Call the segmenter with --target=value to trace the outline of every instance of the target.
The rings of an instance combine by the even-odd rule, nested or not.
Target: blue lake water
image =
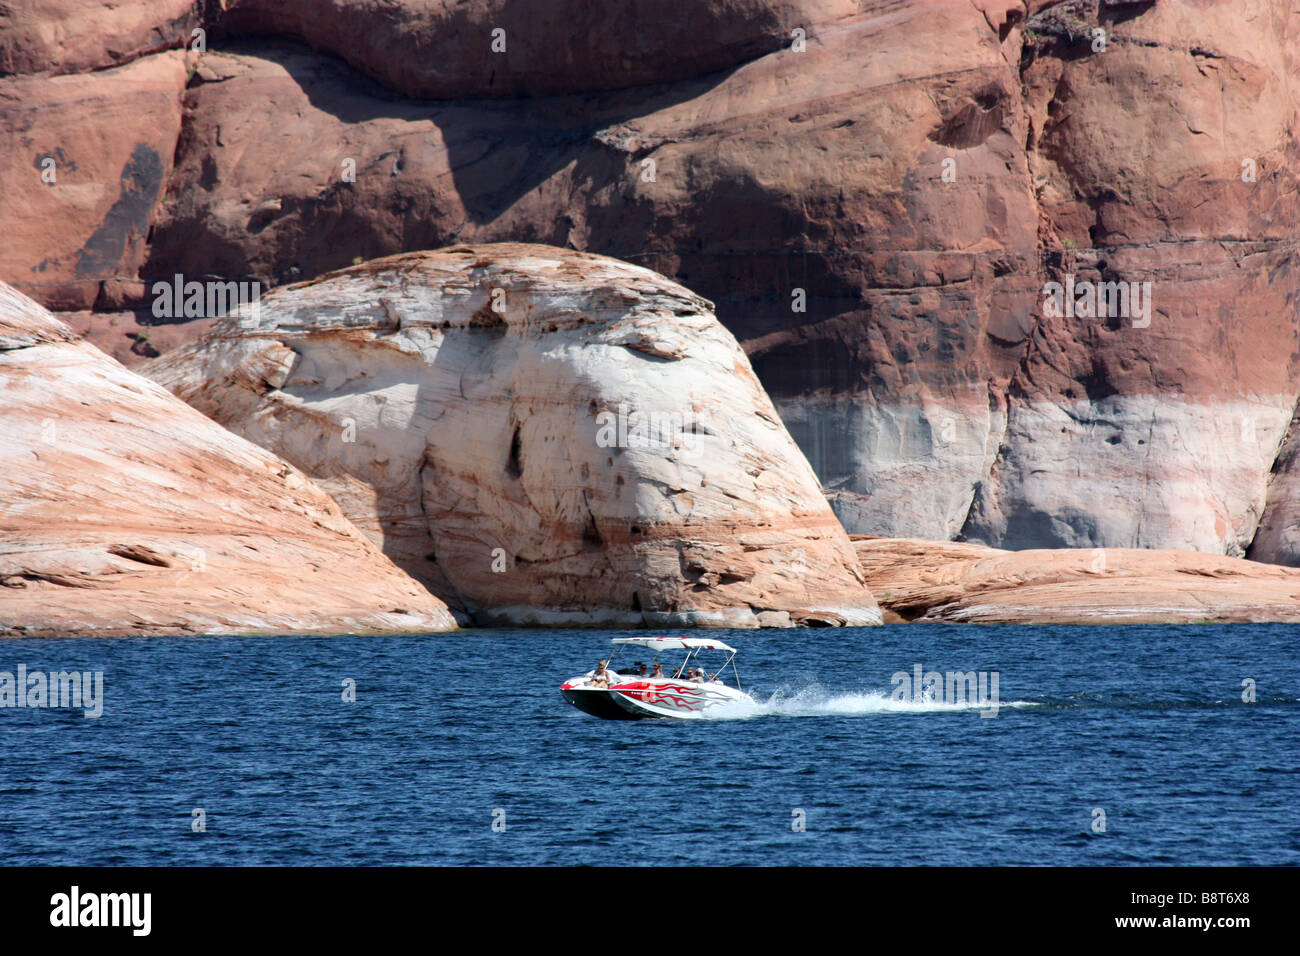
[[[446,636],[299,638],[0,640],[0,671],[103,670],[105,711],[97,720],[66,709],[0,709],[0,864],[1065,864],[1300,864],[1300,627],[1277,625],[1076,628],[899,625],[869,629],[707,633],[739,646],[740,678],[761,706],[742,720],[608,722],[581,714],[558,695],[560,681],[590,669],[618,632],[481,630]],[[988,719],[975,708],[891,700],[891,674],[925,670],[998,672],[1000,710]],[[193,809],[204,808],[206,832],[192,833]],[[1255,680],[1257,701],[1242,702],[1244,678]],[[356,680],[356,702],[342,700],[347,679]]]

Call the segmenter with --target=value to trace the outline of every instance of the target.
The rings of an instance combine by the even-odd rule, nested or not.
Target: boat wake
[[[815,685],[796,691],[780,688],[765,700],[731,702],[725,705],[710,709],[706,719],[719,720],[747,719],[768,716],[800,717],[821,716],[852,716],[895,713],[907,714],[979,712],[991,709],[992,704],[974,701],[958,702],[895,699],[889,692],[875,691],[837,693]],[[1039,706],[1033,701],[998,701],[998,709],[1011,709]]]

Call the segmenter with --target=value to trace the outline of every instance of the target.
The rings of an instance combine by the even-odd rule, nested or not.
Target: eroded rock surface
[[[0,620],[0,635],[53,636],[207,633],[297,633],[441,630],[456,626],[445,605],[400,571],[344,518],[332,500],[294,468],[255,445],[226,431],[158,386],[108,358],[35,303],[0,282]]]
[[[1121,549],[1034,549],[1012,552],[971,544],[931,540],[855,537],[853,542],[868,581],[890,620],[1002,624],[1167,624],[1218,622],[1300,622],[1300,570],[1261,564],[1237,558],[1188,551]]]
[[[1049,316],[1042,307],[1006,394],[1007,414],[997,457],[979,487],[964,529],[968,539],[1017,547],[1114,546],[1185,548],[1242,556],[1252,541],[1265,506],[1268,479],[1295,407],[1300,332],[1297,221],[1296,59],[1300,6],[1252,2],[1232,6],[1163,1],[1147,5],[1103,6],[1099,17],[1087,3],[1056,5],[1028,23],[1038,31],[1021,56],[1029,130],[1029,160],[1046,254],[1045,280],[1138,283],[1145,296],[1144,311],[1102,318]],[[1104,50],[1076,34],[1097,24],[1108,32]]]
[[[179,47],[192,40],[192,31],[201,21],[194,0],[7,0],[0,8],[0,74],[67,73],[90,71],[121,65],[148,54]]]
[[[1300,390],[1297,256],[1300,2],[901,0],[698,3],[671,12],[644,0],[538,6],[488,0],[233,0],[204,6],[213,41],[187,85],[174,173],[151,221],[146,277],[255,277],[271,285],[299,281],[362,259],[465,242],[534,241],[606,254],[658,270],[714,301],[850,531],[976,540],[1003,547],[1173,547],[1296,562],[1296,549],[1276,543],[1300,533],[1282,486],[1288,429]],[[1071,277],[1088,282],[1151,284],[1141,315],[1101,317],[1047,315],[1042,286]],[[48,253],[25,239],[0,275],[24,283]],[[97,307],[114,313],[132,303],[124,281],[98,280]],[[85,244],[85,223],[46,228],[63,258]],[[30,157],[0,178],[0,202],[31,180]],[[10,236],[49,218],[44,210],[0,217]],[[82,307],[93,282],[55,304]],[[491,53],[491,30],[504,29],[507,51]],[[31,291],[61,296],[69,278]],[[78,0],[49,5],[51,23]],[[790,31],[807,24],[802,48]]]
[[[0,229],[0,278],[53,309],[92,309],[101,299],[105,286],[123,282],[143,288],[137,274],[146,257],[148,235],[170,171],[181,124],[181,97],[186,81],[185,55],[176,51],[141,58],[127,65],[86,75],[0,77]]]
[[[268,34],[304,40],[314,48],[338,56],[357,69],[410,96],[436,99],[526,97],[615,89],[689,78],[729,68],[793,43],[792,28],[810,29],[858,11],[860,0],[698,0],[685,4],[669,0],[622,0],[616,3],[592,3],[587,0],[549,0],[543,3],[520,3],[515,0],[405,0],[399,3],[377,3],[372,0],[225,0],[220,26],[235,35]]]
[[[863,583],[847,538],[734,339],[716,320],[708,302],[651,271],[605,258],[548,247],[503,244],[461,247],[382,259],[270,293],[258,307],[221,320],[204,339],[150,362],[147,373],[192,405],[305,470],[401,566],[485,622],[760,626],[879,623],[879,611]]]

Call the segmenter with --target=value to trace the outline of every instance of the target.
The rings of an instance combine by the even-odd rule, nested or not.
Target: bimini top
[[[656,650],[673,649],[716,649],[729,652],[736,653],[735,649],[717,640],[705,638],[652,637],[612,638],[612,644],[632,644],[652,648]]]

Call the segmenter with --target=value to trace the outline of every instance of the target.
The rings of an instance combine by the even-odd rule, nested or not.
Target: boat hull
[[[728,686],[669,679],[642,679],[627,681],[608,687],[590,686],[585,679],[577,678],[562,685],[561,692],[565,699],[585,713],[605,719],[700,719],[729,704],[753,701],[746,694]]]
[[[606,690],[562,688],[561,692],[565,699],[584,713],[605,719],[633,720],[648,716],[628,710],[615,699],[616,695]]]

